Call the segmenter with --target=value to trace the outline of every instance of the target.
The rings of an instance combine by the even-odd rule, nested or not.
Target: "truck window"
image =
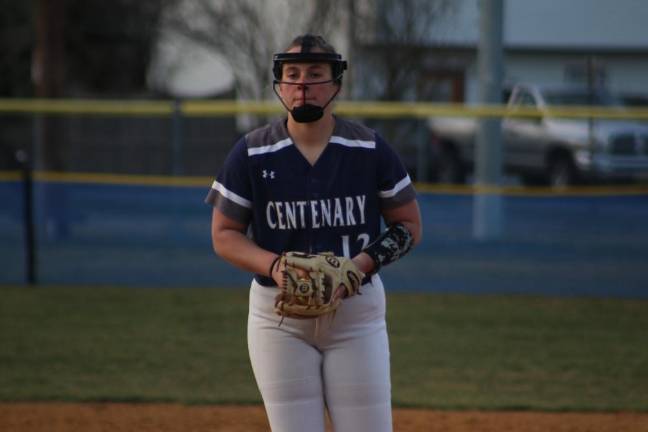
[[[536,107],[535,99],[532,94],[525,90],[519,90],[513,103],[514,106],[527,107],[532,108]]]
[[[526,107],[531,107],[531,108],[536,106],[536,103],[534,97],[529,93],[525,91],[520,95],[520,105]]]
[[[509,101],[511,97],[512,91],[510,88],[504,88],[502,92],[502,98],[501,103],[503,104],[507,104]]]

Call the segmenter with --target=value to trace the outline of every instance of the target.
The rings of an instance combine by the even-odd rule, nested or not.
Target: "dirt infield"
[[[216,431],[239,432],[269,431],[263,408],[258,406],[187,406],[175,404],[67,403],[2,403],[0,407],[0,431],[15,432],[118,432],[122,431],[135,432],[212,432]],[[394,431],[399,432],[429,431],[464,432],[548,431],[557,432],[616,432],[621,431],[648,432],[648,413],[550,413],[516,412],[442,411],[409,409],[394,409]]]

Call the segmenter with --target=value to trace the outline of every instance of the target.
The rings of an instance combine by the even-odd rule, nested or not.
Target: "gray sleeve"
[[[211,187],[205,199],[205,202],[215,207],[228,217],[244,224],[248,224],[252,216],[252,190],[248,173],[248,163],[247,148],[245,139],[243,137],[235,146],[227,157],[223,167]]]

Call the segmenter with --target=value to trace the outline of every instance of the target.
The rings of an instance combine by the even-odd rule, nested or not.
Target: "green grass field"
[[[394,405],[453,409],[615,410],[648,411],[648,300],[583,299],[512,296],[474,296],[400,293],[388,295],[388,320],[391,342]],[[78,401],[177,401],[187,403],[260,403],[248,360],[245,337],[247,306],[247,289],[151,289],[117,288],[0,287],[0,401],[53,400]]]

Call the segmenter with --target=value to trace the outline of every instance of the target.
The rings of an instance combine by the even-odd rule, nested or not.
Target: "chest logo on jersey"
[[[292,201],[269,201],[266,206],[266,222],[271,229],[286,230],[296,229],[338,227],[352,226],[365,224],[365,211],[366,195],[358,195],[316,200]]]
[[[262,178],[267,178],[274,179],[275,177],[275,171],[269,170],[264,169],[263,171],[262,169]]]

